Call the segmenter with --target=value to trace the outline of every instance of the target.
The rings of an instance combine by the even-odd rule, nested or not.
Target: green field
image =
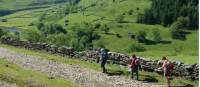
[[[167,56],[171,60],[176,60],[181,61],[188,64],[198,63],[198,30],[188,30],[191,34],[186,35],[187,39],[183,41],[179,40],[175,40],[171,38],[170,31],[170,27],[164,27],[160,25],[149,25],[136,23],[138,14],[143,13],[145,9],[149,8],[151,4],[150,0],[116,0],[113,4],[112,0],[81,0],[77,6],[80,6],[86,9],[77,11],[76,13],[71,13],[63,17],[59,18],[53,16],[57,15],[62,8],[57,5],[47,8],[43,8],[30,10],[20,11],[6,16],[0,17],[0,19],[7,19],[7,22],[0,22],[0,26],[7,27],[17,27],[21,29],[35,29],[37,26],[30,26],[31,23],[37,23],[40,16],[46,14],[48,18],[45,19],[45,23],[55,23],[60,24],[64,26],[65,19],[69,21],[69,25],[66,28],[70,34],[72,32],[71,27],[78,23],[79,24],[86,22],[90,24],[94,24],[98,23],[102,24],[107,24],[110,29],[109,34],[104,34],[99,30],[95,30],[100,34],[101,38],[99,40],[95,40],[92,42],[96,47],[100,42],[107,48],[112,51],[128,54],[134,53],[140,56],[152,59],[159,59],[163,56]],[[147,39],[153,40],[152,32],[156,30],[160,30],[160,33],[162,37],[162,40],[170,43],[161,43],[149,45],[144,45],[146,44],[139,43],[134,39],[128,38],[128,33],[130,32],[134,34],[142,30],[146,31],[147,35]],[[140,44],[146,48],[146,51],[142,52],[128,52],[129,45],[134,44],[132,43]],[[115,20],[119,15],[123,15],[125,23],[117,23]],[[31,2],[24,0],[23,3],[26,4]],[[130,16],[128,12],[134,10]],[[121,38],[117,37],[116,34],[120,34]],[[24,4],[20,6],[25,6]],[[5,3],[9,3],[8,1]],[[179,49],[178,51],[175,49]],[[11,1],[13,0],[8,0]]]

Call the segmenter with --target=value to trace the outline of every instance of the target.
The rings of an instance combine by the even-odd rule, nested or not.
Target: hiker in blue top
[[[105,67],[106,61],[107,63],[108,55],[107,50],[103,49],[102,48],[100,53],[101,63],[101,67],[103,71],[103,73],[106,73],[107,71]]]

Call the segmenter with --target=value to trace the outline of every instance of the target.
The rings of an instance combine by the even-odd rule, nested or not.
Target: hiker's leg
[[[105,72],[105,65],[102,65],[102,68],[104,74]]]
[[[138,70],[136,70],[135,74],[136,72],[136,80],[139,80]]]
[[[104,72],[104,66],[101,62],[101,67],[103,74]]]
[[[107,73],[107,70],[104,63],[104,73]]]
[[[168,73],[167,75],[167,81],[169,87],[170,85],[170,77]]]
[[[133,68],[132,70],[131,68],[131,79],[133,79],[134,75],[133,77],[134,72]]]

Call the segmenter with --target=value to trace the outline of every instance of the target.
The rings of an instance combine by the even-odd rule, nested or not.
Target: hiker
[[[141,67],[139,59],[137,58],[135,54],[134,53],[131,57],[130,65],[132,66],[130,66],[131,70],[131,76],[132,80],[134,77],[133,73],[134,74],[135,72],[136,80],[139,80],[139,74],[138,73],[140,69],[141,71]]]
[[[103,71],[103,73],[106,73],[107,71],[105,67],[106,61],[107,63],[108,55],[107,50],[103,49],[102,48],[100,53],[101,63],[101,67]]]
[[[168,87],[170,87],[170,76],[174,67],[174,65],[165,57],[162,58],[163,62],[162,67],[164,73],[164,77],[165,76],[167,81]]]

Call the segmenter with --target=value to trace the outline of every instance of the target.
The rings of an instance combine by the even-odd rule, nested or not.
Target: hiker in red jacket
[[[168,86],[170,86],[170,76],[173,70],[174,66],[171,62],[170,64],[170,61],[165,57],[162,58],[163,62],[162,67],[164,73],[164,77],[165,76],[167,80]]]
[[[134,78],[133,74],[135,73],[136,77],[136,80],[139,80],[139,76],[138,72],[140,68],[141,70],[140,62],[138,58],[137,58],[135,54],[134,53],[131,57],[131,62],[130,60],[131,68],[131,78],[133,79]]]

